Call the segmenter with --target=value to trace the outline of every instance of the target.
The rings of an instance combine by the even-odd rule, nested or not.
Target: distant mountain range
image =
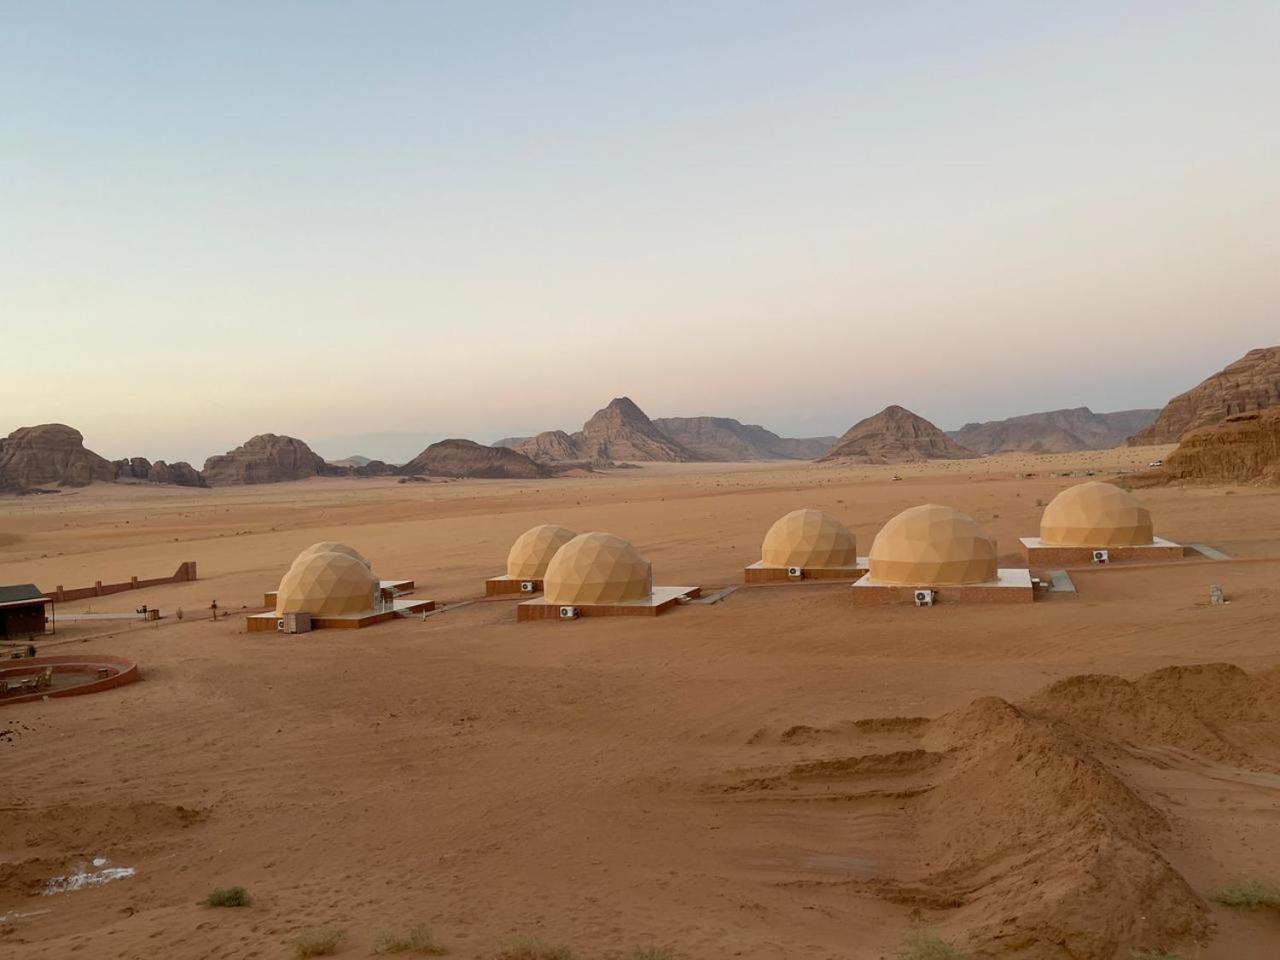
[[[948,432],[949,437],[966,448],[983,455],[1005,452],[1057,453],[1110,448],[1124,445],[1128,438],[1154,421],[1159,411],[1154,409],[1127,410],[1110,413],[1095,413],[1086,407],[1030,414],[1001,420],[967,424],[958,430]]]
[[[432,444],[402,468],[358,455],[327,463],[299,439],[270,433],[258,435],[231,451],[208,458],[201,471],[184,462],[169,464],[138,457],[108,461],[85,447],[80,432],[61,423],[22,427],[0,440],[0,490],[20,491],[53,485],[82,486],[95,481],[197,486],[277,482],[319,476],[379,476],[399,473],[532,479],[562,473],[574,467],[605,467],[621,462],[671,462],[809,459],[888,463],[967,458],[1001,452],[1065,452],[1177,441],[1189,433],[1280,406],[1280,346],[1255,349],[1158,410],[1142,409],[1097,414],[1085,407],[1032,414],[982,423],[970,423],[948,435],[920,416],[895,404],[853,425],[842,437],[784,438],[760,426],[721,417],[673,417],[651,420],[630,398],[620,396],[595,413],[574,434],[555,429],[527,438],[507,438],[489,447],[459,438]],[[1255,427],[1250,424],[1223,432],[1223,437],[1243,436]],[[1272,431],[1274,417],[1258,421]]]

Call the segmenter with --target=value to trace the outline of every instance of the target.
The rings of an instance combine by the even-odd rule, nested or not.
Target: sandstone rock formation
[[[550,476],[550,471],[523,454],[506,448],[485,446],[467,439],[447,439],[429,446],[410,462],[401,467],[399,472],[408,475],[420,475],[500,479],[534,479]]]
[[[66,486],[84,486],[96,480],[110,482],[115,480],[115,467],[111,462],[84,447],[82,433],[64,424],[44,424],[19,428],[0,441],[0,488],[21,489],[43,484],[56,484]]]
[[[661,418],[651,421],[657,428],[703,460],[731,462],[761,460],[798,459],[811,460],[825,453],[835,441],[836,437],[802,438],[796,439],[784,438],[758,425],[748,425],[731,418],[702,416]]]
[[[702,458],[661,431],[633,401],[623,396],[615,399],[589,419],[580,431],[571,435],[559,430],[547,431],[519,443],[514,449],[540,463],[610,466],[614,461],[643,461],[688,462]]]
[[[626,396],[613,400],[605,407],[594,414],[584,425],[581,433],[573,438],[587,459],[595,462],[625,460],[638,461],[686,462],[700,459],[697,455],[660,431],[640,408]]]
[[[544,432],[523,441],[512,449],[540,463],[569,463],[585,459],[577,446],[573,437],[561,430],[553,430]]]
[[[1133,446],[1178,442],[1189,431],[1219,423],[1233,415],[1263,410],[1280,404],[1280,346],[1252,349],[1244,356],[1190,390],[1171,399],[1151,426],[1132,437],[1129,442]]]
[[[332,467],[310,449],[305,442],[292,437],[264,434],[255,437],[226,454],[207,458],[202,472],[207,482],[213,485],[269,483],[295,480],[324,475],[341,475],[344,470]]]
[[[974,458],[979,455],[958,444],[933,424],[900,406],[891,405],[879,413],[855,424],[819,460],[847,459],[870,464],[887,464]]]
[[[1141,409],[1098,414],[1085,407],[1080,407],[1019,416],[1001,420],[967,424],[959,430],[948,432],[948,436],[963,446],[980,454],[1012,452],[1054,453],[1106,449],[1124,445],[1130,436],[1151,424],[1160,411],[1153,409]]]
[[[1259,412],[1234,415],[1215,425],[1194,430],[1184,436],[1178,448],[1166,457],[1162,469],[1126,478],[1125,485],[1137,487],[1159,485],[1175,481],[1200,481],[1212,483],[1280,483],[1280,406]]]
[[[169,464],[162,460],[158,460],[153,463],[141,456],[114,461],[116,481],[134,481],[195,487],[204,487],[208,485],[202,475],[190,464],[184,461]]]

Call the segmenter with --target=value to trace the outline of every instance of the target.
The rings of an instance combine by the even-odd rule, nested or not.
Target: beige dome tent
[[[507,564],[507,577],[513,580],[542,580],[550,562],[559,549],[575,537],[574,532],[555,524],[543,524],[529,529],[515,540],[508,555]]]
[[[363,559],[345,553],[329,552],[308,553],[304,551],[296,560],[281,582],[276,597],[276,616],[288,613],[308,613],[315,617],[331,617],[371,611],[376,607],[380,586]]]
[[[1154,540],[1152,519],[1149,510],[1132,494],[1113,484],[1097,481],[1090,481],[1066,489],[1056,496],[1043,511],[1040,528],[1040,541],[1045,546],[1100,548],[1152,545]]]
[[[951,508],[934,504],[927,504],[907,509],[888,521],[875,538],[870,551],[870,580],[880,583],[907,586],[961,585],[994,582],[999,578],[995,545],[970,517]]]
[[[309,556],[320,553],[339,553],[353,558],[361,562],[367,568],[371,567],[370,561],[349,545],[334,541],[321,541],[313,544],[301,551],[293,563],[297,564],[301,560]]]
[[[557,551],[547,567],[543,580],[544,600],[552,604],[607,604],[646,599],[653,593],[651,566],[628,541],[608,533],[592,532],[576,536]]]
[[[762,563],[780,567],[855,567],[857,562],[855,537],[844,525],[823,511],[805,508],[793,511],[783,516],[772,525],[764,539],[761,552]]]

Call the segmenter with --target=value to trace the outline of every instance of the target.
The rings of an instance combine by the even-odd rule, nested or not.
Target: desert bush
[[[436,942],[429,927],[419,924],[403,935],[386,933],[381,936],[374,950],[379,954],[412,954],[422,956],[439,956],[448,953],[447,949]]]
[[[1258,881],[1250,881],[1227,886],[1213,895],[1212,899],[1227,906],[1251,909],[1269,908],[1280,909],[1280,887]]]
[[[899,953],[899,960],[967,960],[967,955],[932,932],[922,929],[914,929],[907,936]]]
[[[1134,954],[1132,960],[1181,960],[1181,954],[1159,950],[1153,951],[1144,951]]]
[[[296,956],[300,958],[306,958],[332,955],[336,953],[339,945],[345,938],[345,932],[341,930],[317,930],[304,932],[294,942]]]
[[[548,944],[536,938],[519,936],[506,939],[499,946],[498,952],[494,955],[493,960],[575,960],[573,952],[566,946]]]
[[[240,885],[227,888],[219,888],[212,891],[207,897],[205,902],[208,907],[242,907],[250,905],[251,899],[245,888]]]
[[[676,954],[672,949],[667,947],[648,946],[646,947],[637,947],[630,955],[629,960],[676,960]]]

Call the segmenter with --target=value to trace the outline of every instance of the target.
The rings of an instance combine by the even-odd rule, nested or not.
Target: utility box
[[[310,632],[312,628],[311,617],[310,613],[285,613],[278,619],[277,628],[279,632],[287,634],[298,634]]]
[[[1225,603],[1225,598],[1223,588],[1219,585],[1210,585],[1210,605],[1221,605]]]

